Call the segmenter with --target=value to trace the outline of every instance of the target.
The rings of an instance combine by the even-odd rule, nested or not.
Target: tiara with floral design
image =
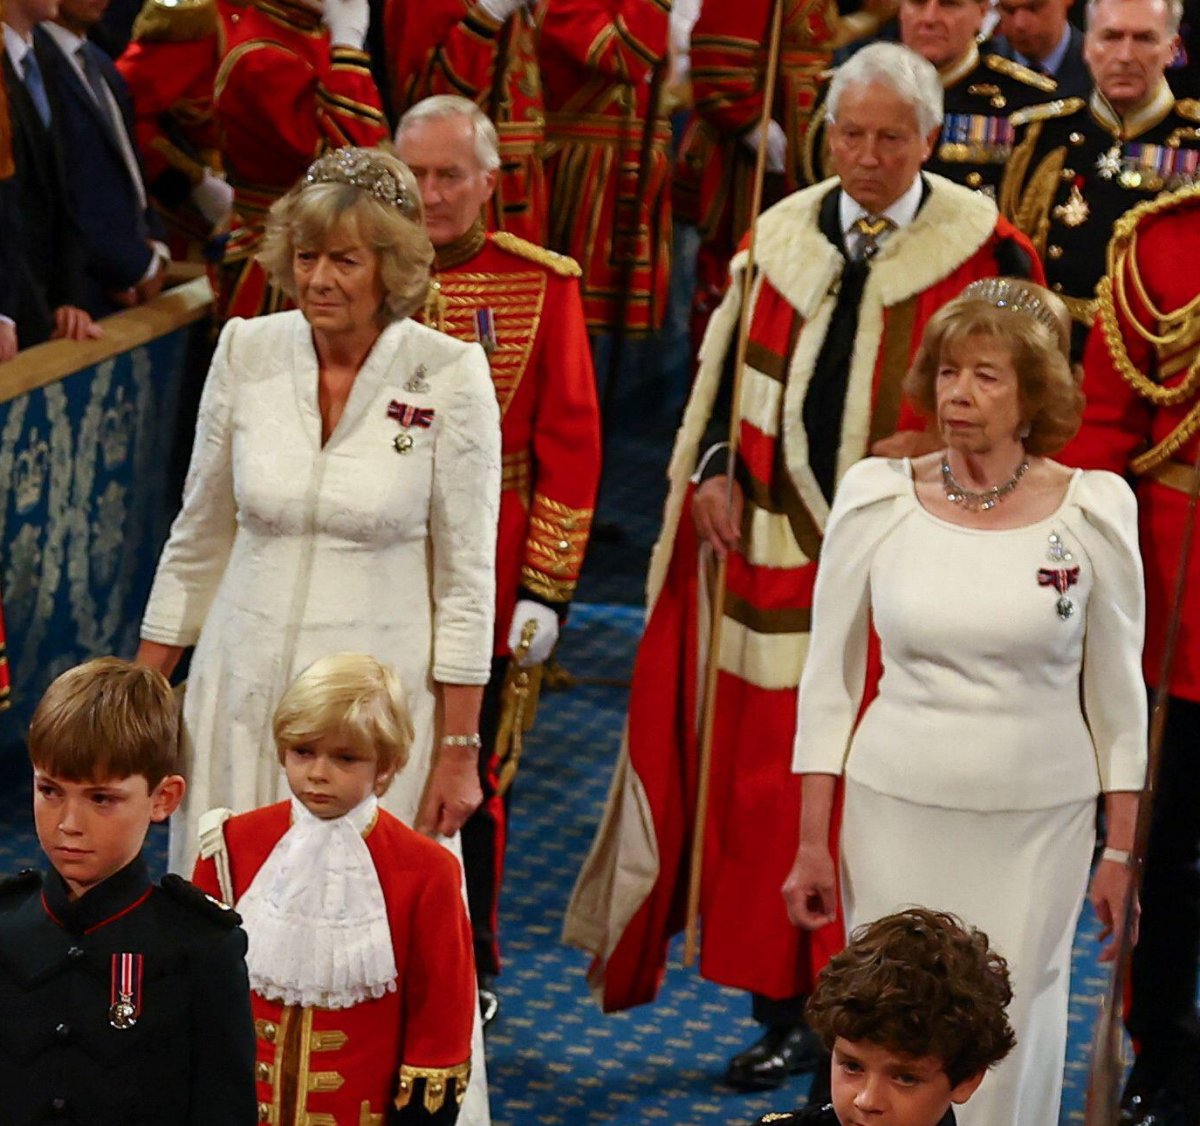
[[[378,160],[376,150],[356,147],[343,147],[328,151],[310,165],[303,179],[306,185],[329,183],[347,184],[366,192],[382,203],[396,207],[408,217],[415,213],[415,199],[392,169]]]
[[[1037,295],[1020,282],[1006,277],[990,277],[972,282],[961,292],[960,297],[982,300],[998,308],[1006,309],[1031,316],[1043,324],[1057,337],[1062,331],[1060,321],[1053,310]]]

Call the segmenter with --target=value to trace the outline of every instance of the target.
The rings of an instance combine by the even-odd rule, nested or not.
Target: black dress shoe
[[[820,1040],[807,1026],[769,1027],[762,1037],[751,1046],[731,1059],[725,1074],[725,1084],[740,1090],[769,1090],[782,1086],[789,1076],[813,1069],[817,1063]]]
[[[490,979],[480,979],[478,990],[478,997],[482,1027],[485,1031],[492,1022],[497,1018],[500,1008],[500,998],[494,986],[494,982]]]

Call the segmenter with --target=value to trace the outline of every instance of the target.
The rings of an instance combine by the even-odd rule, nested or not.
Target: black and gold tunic
[[[1095,289],[1105,272],[1107,247],[1115,222],[1132,207],[1161,193],[1194,182],[1200,169],[1200,101],[1175,98],[1164,80],[1146,105],[1122,119],[1097,90],[1088,99],[1068,98],[1013,115],[1020,136],[1002,185],[1000,210],[1030,237],[1044,262],[1049,286],[1066,301],[1078,326],[1076,344],[1079,351],[1095,313]]]

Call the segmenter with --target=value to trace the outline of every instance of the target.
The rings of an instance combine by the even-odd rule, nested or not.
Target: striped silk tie
[[[855,260],[870,260],[878,250],[880,238],[897,225],[890,218],[864,215],[855,220],[852,230],[856,237],[850,252]]]

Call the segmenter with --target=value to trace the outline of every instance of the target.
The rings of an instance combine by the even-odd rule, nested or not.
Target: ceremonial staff
[[[1176,655],[1188,570],[1194,540],[1200,484],[1200,449],[1192,466],[1187,505],[1171,607],[1150,719],[1146,782],[1139,800],[1133,847],[1128,861],[1132,873],[1125,899],[1122,925],[1117,940],[1112,975],[1097,1018],[1085,1105],[1084,1126],[1118,1126],[1120,1119],[1120,1092],[1124,1077],[1124,1065],[1122,1016],[1136,921],[1134,911],[1143,874],[1169,702],[1169,687]],[[1123,263],[1110,260],[1110,276],[1102,281],[1098,295],[1101,303],[1108,301]]]
[[[771,120],[781,44],[784,0],[776,0],[773,6],[762,106],[758,128],[758,144],[752,184],[750,222],[747,236],[736,357],[733,375],[728,443],[728,470],[726,478],[726,511],[731,513],[740,425],[740,393],[747,349],[754,282],[756,235],[765,174],[768,132]],[[712,747],[727,571],[727,556],[719,560],[711,597],[711,618],[700,731],[697,795],[693,829],[685,930],[684,966],[693,966],[698,952],[698,920],[712,753]]]

